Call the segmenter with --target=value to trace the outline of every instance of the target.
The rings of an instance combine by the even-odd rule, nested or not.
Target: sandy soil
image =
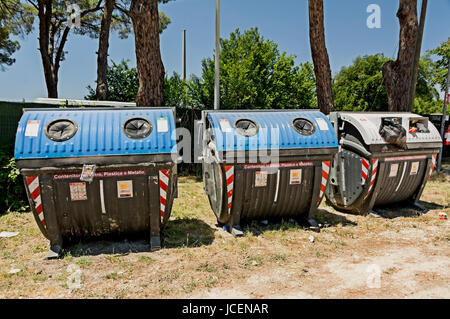
[[[324,228],[318,234],[289,223],[265,226],[254,224],[245,229],[245,237],[237,239],[215,226],[215,218],[203,193],[201,182],[185,178],[179,184],[180,198],[176,200],[172,216],[166,231],[165,249],[151,254],[145,240],[133,241],[80,243],[69,248],[61,260],[46,261],[47,241],[40,233],[31,215],[12,213],[0,216],[0,231],[19,231],[20,235],[10,238],[0,238],[0,298],[450,298],[450,235],[449,220],[439,220],[439,211],[449,214],[450,183],[447,175],[433,176],[425,190],[422,203],[431,209],[427,214],[416,216],[395,208],[396,218],[373,218],[339,213],[324,204],[313,217],[321,223],[330,223],[330,227]],[[18,272],[10,274],[15,268]]]

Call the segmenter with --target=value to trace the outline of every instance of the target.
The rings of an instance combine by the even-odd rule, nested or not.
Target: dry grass
[[[314,218],[332,225],[318,233],[306,231],[296,225],[287,223],[265,226],[254,223],[245,229],[245,237],[237,239],[215,226],[216,221],[202,188],[202,182],[183,177],[179,185],[179,198],[175,202],[172,216],[165,233],[165,249],[149,254],[146,241],[134,241],[81,243],[70,248],[63,259],[50,261],[45,260],[48,242],[40,233],[31,214],[11,213],[0,217],[0,231],[19,231],[19,236],[0,240],[0,298],[192,298],[196,297],[233,298],[315,298],[342,297],[346,298],[385,297],[437,297],[450,298],[450,284],[449,222],[439,220],[438,213],[443,210],[450,215],[449,202],[450,190],[448,176],[433,176],[426,188],[421,200],[431,209],[427,214],[417,217],[401,217],[393,219],[382,219],[342,214],[323,204]],[[369,265],[377,265],[381,272],[381,287],[368,289],[367,282]],[[73,286],[77,272],[80,276],[79,288]],[[9,274],[10,269],[21,269],[17,274]],[[310,235],[314,236],[314,244],[309,241]]]

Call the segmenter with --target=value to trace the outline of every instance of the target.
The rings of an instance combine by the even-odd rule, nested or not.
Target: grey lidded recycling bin
[[[51,247],[49,257],[57,257],[64,243],[76,239],[92,237],[110,237],[134,235],[144,233],[150,236],[151,250],[159,249],[161,245],[160,234],[170,215],[173,199],[176,195],[177,167],[173,156],[176,152],[174,108],[105,108],[73,109],[63,108],[61,109],[25,109],[17,130],[15,149],[16,164],[24,178],[26,188],[32,210],[37,223],[44,236],[49,239]]]
[[[335,157],[330,173],[330,181],[326,191],[327,202],[340,211],[364,214],[371,212],[375,206],[404,202],[409,202],[422,210],[425,209],[417,203],[422,193],[427,181],[435,166],[437,154],[442,147],[442,140],[436,128],[427,118],[411,113],[364,113],[336,112],[328,116],[334,126],[340,144],[338,153]]]
[[[337,140],[332,125],[323,113],[313,110],[268,110],[266,111],[203,111],[200,125],[203,138],[203,172],[204,188],[219,224],[225,226],[235,235],[243,235],[240,226],[242,221],[288,218],[304,221],[312,211],[316,210],[321,201],[326,186],[331,161],[337,151]],[[265,158],[264,155],[271,155],[275,153],[275,158]]]

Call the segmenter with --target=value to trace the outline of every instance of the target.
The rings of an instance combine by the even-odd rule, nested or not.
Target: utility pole
[[[408,101],[408,107],[412,110],[414,107],[414,102],[416,93],[416,89],[420,59],[422,43],[426,16],[428,0],[422,0],[422,5],[421,9],[420,22],[418,29],[416,43],[414,62],[411,79],[409,96]]]
[[[448,97],[449,93],[450,77],[450,62],[449,60],[448,71],[447,81],[446,88],[446,92],[444,98],[444,104],[443,113],[441,121],[440,134],[443,140],[444,140],[445,129],[445,125],[447,113],[447,103],[449,99]],[[441,151],[438,155],[437,168],[437,172],[440,172],[441,170],[442,157],[443,147]]]
[[[214,109],[216,110],[220,109],[220,0],[216,0],[216,11],[215,44],[215,79],[214,100]]]
[[[182,78],[185,82],[186,78],[186,31],[185,28],[182,32],[182,69]]]

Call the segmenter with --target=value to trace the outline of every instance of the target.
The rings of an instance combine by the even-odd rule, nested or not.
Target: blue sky
[[[398,6],[398,0],[325,0],[325,17],[326,39],[333,74],[337,73],[341,67],[351,64],[358,55],[373,54],[380,52],[393,59],[397,56],[399,28],[396,13]],[[221,0],[221,36],[226,37],[237,28],[243,30],[257,26],[264,37],[278,43],[280,50],[297,56],[297,63],[311,61],[309,41],[307,0]],[[181,74],[181,48],[182,30],[187,29],[187,73],[201,75],[201,60],[213,55],[214,42],[215,0],[177,0],[159,7],[173,20],[161,37],[161,50],[166,73],[171,74],[175,71]],[[37,34],[34,32],[21,41],[22,48],[15,56],[17,63],[0,74],[0,100],[32,99],[47,96],[38,46]],[[66,47],[68,54],[66,59],[62,64],[59,77],[59,98],[82,99],[87,93],[86,86],[95,84],[96,72],[96,57],[97,41],[84,37],[72,35]],[[450,36],[450,0],[430,0],[422,50],[433,49]],[[110,59],[118,62],[122,59],[129,59],[135,67],[134,39],[121,40],[113,33],[110,48]],[[365,10],[371,3],[378,4],[381,8],[381,29],[369,29],[366,25],[366,20],[369,15]]]

